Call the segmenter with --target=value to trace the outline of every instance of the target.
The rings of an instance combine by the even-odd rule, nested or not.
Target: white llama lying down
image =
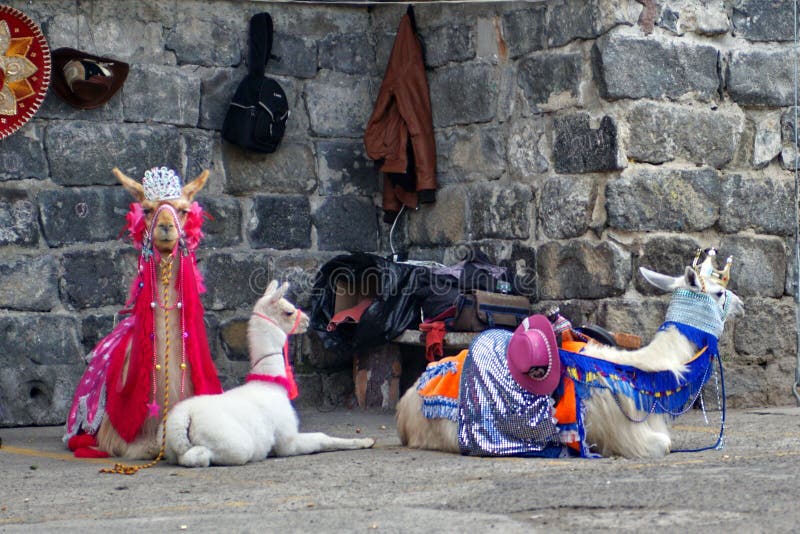
[[[684,276],[671,277],[641,268],[641,273],[650,283],[663,290],[675,292],[666,319],[667,327],[657,333],[649,345],[638,350],[630,351],[597,344],[587,344],[582,353],[597,359],[637,368],[647,372],[669,371],[679,378],[687,372],[687,365],[700,348],[681,333],[676,323],[706,330],[716,342],[720,334],[726,317],[744,314],[744,308],[740,299],[710,276],[701,276],[698,271],[688,266]],[[661,457],[671,451],[671,441],[669,426],[670,414],[661,413],[647,413],[637,409],[632,399],[624,395],[616,395],[605,388],[594,388],[585,403],[584,423],[586,432],[586,442],[594,452],[606,456],[620,455],[629,458]],[[461,452],[458,423],[447,417],[426,417],[423,413],[423,400],[418,391],[419,379],[403,396],[397,406],[398,431],[402,444],[412,448],[421,448],[457,453]],[[471,351],[481,344],[480,336],[473,343]]]
[[[255,306],[248,325],[248,337],[252,370],[245,384],[219,395],[197,396],[180,402],[169,412],[166,428],[166,457],[168,461],[189,467],[206,467],[210,465],[240,465],[265,459],[270,455],[282,457],[329,451],[370,448],[374,445],[374,438],[348,439],[332,437],[322,433],[299,433],[297,416],[289,398],[290,381],[287,376],[283,352],[288,334],[305,332],[309,321],[307,315],[283,298],[289,285],[285,283],[279,288],[277,281],[272,281]]]

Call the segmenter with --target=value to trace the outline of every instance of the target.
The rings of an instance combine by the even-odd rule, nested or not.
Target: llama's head
[[[303,311],[297,308],[284,297],[289,287],[288,281],[280,285],[276,280],[272,280],[266,289],[264,294],[256,303],[253,310],[253,315],[274,323],[284,332],[288,334],[300,334],[306,332],[309,325],[309,318]]]
[[[744,315],[744,305],[740,298],[721,284],[710,277],[703,277],[692,267],[687,266],[682,276],[672,276],[661,274],[643,267],[639,269],[643,277],[650,283],[663,291],[670,292],[681,289],[689,290],[698,293],[706,294],[715,301],[720,308],[722,319]]]
[[[172,194],[147,194],[143,185],[125,175],[117,168],[111,170],[123,186],[142,206],[144,212],[146,228],[156,249],[162,254],[168,254],[172,253],[181,236],[181,232],[195,196],[205,185],[209,175],[209,171],[205,170],[192,181],[179,188],[179,177],[175,186],[165,185],[166,189],[173,188]]]

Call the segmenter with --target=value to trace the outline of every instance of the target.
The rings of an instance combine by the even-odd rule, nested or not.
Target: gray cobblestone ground
[[[379,441],[373,450],[329,453],[285,459],[273,459],[241,467],[219,467],[193,470],[162,464],[131,477],[99,474],[97,469],[111,465],[108,460],[77,460],[64,453],[58,427],[0,429],[0,532],[102,531],[135,532],[463,532],[600,531],[649,531],[756,532],[797,530],[797,479],[800,474],[800,408],[774,408],[761,410],[729,410],[725,449],[675,454],[660,460],[642,461],[619,459],[582,460],[506,459],[473,458],[400,448],[392,413],[337,410],[325,413],[310,409],[301,412],[302,428],[346,436],[375,436]],[[678,421],[678,432],[694,431],[693,423]],[[715,428],[698,430],[712,440]]]

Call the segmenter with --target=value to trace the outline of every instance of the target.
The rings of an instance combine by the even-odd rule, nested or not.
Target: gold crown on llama
[[[142,181],[145,199],[152,201],[158,201],[176,199],[181,197],[181,178],[175,171],[166,167],[154,167],[145,172]]]
[[[713,247],[705,250],[701,249],[697,249],[695,257],[692,264],[692,268],[706,281],[712,281],[726,288],[730,278],[730,271],[733,259],[730,255],[726,260],[725,267],[721,270],[717,269],[714,262],[717,252]],[[706,258],[700,263],[701,255],[705,252]]]

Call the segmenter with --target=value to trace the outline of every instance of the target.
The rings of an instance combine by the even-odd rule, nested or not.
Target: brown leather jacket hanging
[[[365,132],[364,141],[368,157],[375,160],[383,160],[380,170],[384,173],[383,208],[385,222],[392,222],[403,204],[415,210],[419,203],[433,202],[435,198],[436,180],[436,156],[429,91],[425,72],[422,48],[415,31],[412,7],[408,12],[401,20],[397,34],[376,103]]]

